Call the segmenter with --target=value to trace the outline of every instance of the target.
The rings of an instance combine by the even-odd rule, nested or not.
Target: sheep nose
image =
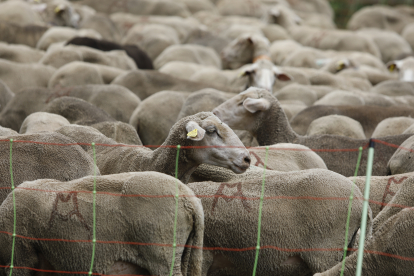
[[[251,161],[251,160],[250,156],[246,156],[244,159],[245,162],[250,165]]]

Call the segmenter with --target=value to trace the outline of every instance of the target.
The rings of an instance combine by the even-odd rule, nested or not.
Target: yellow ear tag
[[[395,69],[396,65],[395,64],[391,64],[388,68],[390,72],[393,72]]]
[[[62,9],[60,6],[57,6],[54,11],[56,14],[60,12]]]
[[[338,72],[344,69],[345,68],[345,64],[343,62],[339,62],[337,65],[337,72]]]
[[[191,131],[188,133],[187,132],[187,137],[193,138],[197,137],[197,129],[195,129]]]

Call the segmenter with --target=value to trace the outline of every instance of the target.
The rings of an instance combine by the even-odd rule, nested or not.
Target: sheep
[[[29,115],[23,122],[21,127],[19,131],[20,134],[28,134],[44,132],[53,132],[61,127],[66,125],[70,125],[70,123],[65,117],[55,114],[44,112],[36,112]]]
[[[349,117],[340,115],[327,115],[319,118],[311,122],[307,131],[306,136],[317,136],[326,134],[344,136],[356,139],[366,139],[363,128],[359,122]]]
[[[194,44],[201,45],[212,48],[219,54],[220,54],[225,47],[231,42],[230,38],[226,37],[226,36],[214,33],[212,31],[202,27],[199,27],[191,32],[189,34],[184,42],[186,44]],[[272,32],[272,33],[275,37],[279,33]]]
[[[297,26],[289,29],[293,39],[305,46],[316,47],[314,48],[325,50],[332,49],[338,51],[359,51],[369,53],[381,59],[381,53],[376,45],[371,39],[346,30],[331,30],[312,28],[305,26]]]
[[[316,151],[322,158],[327,165],[328,169],[346,176],[350,176],[354,174],[357,157],[357,148],[368,145],[368,140],[361,140],[345,137],[332,135],[314,136],[301,136],[294,132],[289,123],[278,101],[266,90],[252,87],[220,105],[212,111],[221,119],[231,127],[237,129],[249,130],[254,135],[261,146],[272,145],[278,143],[292,143],[304,145]],[[386,165],[389,159],[395,151],[395,148],[380,143],[376,143],[376,155],[374,156],[373,175],[387,175],[387,170]],[[386,136],[380,140],[385,142],[399,145],[411,135]],[[363,176],[366,172],[366,165],[367,151],[362,155],[361,165],[358,174]],[[339,149],[353,149],[353,151],[346,150],[343,152]],[[330,152],[330,148],[338,151]]]
[[[34,25],[28,24],[30,25],[20,25],[16,23],[4,22],[0,22],[0,41],[6,42],[12,44],[21,44],[29,46],[35,48],[38,41],[49,28],[45,26]]]
[[[241,91],[233,88],[217,85],[213,83],[204,83],[179,79],[154,70],[133,70],[120,75],[115,79],[113,80],[111,84],[116,84],[124,86],[134,93],[142,100],[144,100],[148,97],[157,92],[165,90],[176,91],[182,91],[191,92],[207,88],[214,88],[222,91],[233,92],[239,92]]]
[[[96,129],[107,137],[110,138],[118,143],[133,145],[143,145],[140,138],[137,133],[135,129],[129,124],[123,122],[115,121],[106,121],[97,123],[90,126]]]
[[[386,137],[384,136],[397,135],[401,134],[408,128],[414,124],[414,119],[410,117],[393,117],[382,120],[378,125],[377,125],[372,135],[373,138]]]
[[[23,25],[33,24],[34,25],[45,25],[39,13],[34,10],[29,3],[22,1],[7,1],[0,3],[0,20],[3,21]]]
[[[381,53],[382,60],[385,64],[390,61],[395,60],[402,56],[408,55],[412,53],[412,50],[410,45],[403,37],[396,33],[392,31],[380,30],[372,28],[365,29],[360,29],[357,33],[363,36],[372,38],[375,43],[378,47]]]
[[[189,92],[169,91],[160,91],[147,98],[143,101],[140,104],[134,111],[131,116],[129,122],[137,132],[144,145],[160,145],[165,141],[169,134],[170,129],[176,122],[177,117],[185,100],[190,94]]]
[[[75,30],[71,28],[65,27],[51,27],[40,37],[36,45],[36,48],[44,51],[48,49],[52,44],[57,43],[65,42],[77,36],[83,36],[90,37],[98,39],[102,38],[100,34],[93,30],[87,29],[79,30]]]
[[[166,48],[154,61],[154,68],[157,69],[161,68],[162,66],[171,61],[181,61],[190,62],[203,65],[215,67],[219,69],[221,68],[221,61],[219,55],[215,51],[210,48],[199,45],[194,45],[186,44],[184,45],[172,45]]]
[[[73,61],[63,66],[56,70],[50,79],[48,83],[48,88],[65,87],[79,85],[96,84],[100,85],[105,84],[109,84],[120,75],[121,75],[127,71],[112,67],[103,65],[77,61]]]
[[[377,5],[375,6],[367,6],[356,12],[352,15],[347,24],[347,28],[351,30],[355,30],[363,28],[374,28],[387,30],[391,31],[395,31],[396,33],[400,33],[406,25],[413,21],[410,17],[395,8]]]
[[[412,237],[413,208],[408,208],[414,206],[413,196],[413,179],[412,175],[402,183],[401,187],[386,207],[377,216],[373,221],[373,234],[371,239],[366,241],[365,250],[373,253],[364,254],[362,270],[363,275],[371,276],[372,275],[395,275],[399,276],[406,275],[410,275],[412,271],[412,265],[410,261],[394,257],[394,256],[409,257],[414,256],[412,241],[414,237]],[[357,253],[354,253],[346,258],[344,275],[354,275],[357,261]],[[337,275],[341,269],[341,263],[326,271],[316,275],[320,276]],[[400,208],[407,208],[402,210]]]
[[[106,176],[91,176],[67,182],[50,179],[42,179],[26,182],[15,189],[18,234],[27,237],[51,239],[62,238],[73,240],[91,240],[93,229],[92,209],[96,208],[96,251],[92,272],[102,274],[125,274],[168,275],[173,259],[173,248],[158,245],[177,244],[172,275],[201,275],[201,266],[204,226],[202,206],[200,201],[188,187],[170,176],[154,172],[131,172]],[[30,275],[32,270],[19,270],[18,267],[29,267],[36,270],[47,266],[59,271],[90,271],[92,247],[87,242],[70,243],[54,243],[46,240],[40,241],[25,239],[20,237],[16,239],[13,264],[14,271]],[[13,202],[11,194],[0,208],[0,226],[3,231],[13,232]],[[11,235],[1,233],[0,238],[2,246],[0,250],[0,264],[10,265],[12,240]],[[92,206],[94,186],[96,189],[96,207]],[[159,244],[154,246],[144,246],[136,244],[138,242]],[[10,268],[1,270],[0,275],[8,275]],[[99,241],[118,241],[122,244],[115,243],[103,244]],[[138,197],[133,195],[144,195],[153,196],[150,201],[145,197]],[[177,223],[177,231],[173,232],[175,218]],[[178,191],[179,197],[176,204],[174,196]],[[177,205],[177,216],[173,215]]]
[[[11,91],[7,85],[1,80],[0,81],[0,111],[2,111],[10,100],[14,97],[15,94]]]
[[[173,27],[160,24],[140,24],[138,23],[131,27],[128,31],[122,40],[122,44],[132,44],[137,45],[146,51],[151,59],[154,60],[167,48],[170,46],[180,44],[179,36],[177,32]]]
[[[264,12],[264,8],[261,4],[261,1],[235,0],[218,0],[216,4],[219,13],[224,16],[236,16],[254,17],[259,18],[263,16]]]
[[[200,27],[200,23],[195,18],[191,17],[185,18],[174,16],[140,16],[134,15],[126,11],[127,12],[112,13],[110,16],[111,20],[115,23],[121,33],[125,34],[130,28],[136,24],[159,24],[168,26],[174,28],[178,35],[180,40],[180,42],[184,42],[190,33],[196,29]]]
[[[234,93],[228,93],[220,91],[215,89],[207,88],[192,93],[186,97],[184,102],[179,112],[177,117],[177,121],[185,117],[196,114],[200,112],[209,112],[222,103],[234,96]],[[257,142],[251,134],[245,131],[240,131],[236,130],[235,133],[246,147],[253,147],[258,146]]]
[[[24,45],[7,44],[7,43],[0,42],[0,58],[15,62],[22,63],[36,63],[43,57],[44,53],[43,51],[40,51]]]
[[[95,106],[81,99],[77,98],[64,96],[64,97],[57,98],[49,102],[43,110],[46,112],[60,115],[67,119],[70,123],[74,124],[85,125],[90,125],[106,121],[117,121],[109,115],[109,114]]]
[[[409,82],[414,82],[414,57],[407,57],[407,58],[400,60],[396,60],[392,61],[389,63],[387,65],[390,71],[394,71],[394,70],[398,72],[400,81]]]
[[[20,90],[24,88],[33,87],[47,87],[49,81],[52,76],[56,71],[54,67],[37,64],[22,64],[0,59],[0,78],[12,91],[16,93]],[[24,78],[20,77],[24,75]]]
[[[145,0],[138,2],[130,0],[122,0],[122,2],[118,2],[117,0],[82,0],[81,4],[89,6],[99,12],[110,14],[122,12],[129,13],[136,15],[148,15],[171,16],[175,16],[186,17],[190,16],[190,12],[184,4],[177,2],[173,2],[166,0]]]
[[[377,226],[377,215],[385,208],[394,200],[394,197],[398,192],[404,185],[404,181],[414,175],[411,171],[410,173],[401,174],[385,176],[371,176],[370,180],[370,184],[369,205],[372,211],[372,216],[374,219],[373,224]],[[365,190],[366,180],[366,176],[359,176],[355,177],[348,177],[362,192]]]
[[[94,164],[93,158],[86,153],[80,146],[75,144],[74,140],[68,138],[58,133],[50,132],[52,133],[39,133],[3,136],[4,141],[0,142],[1,152],[1,157],[3,161],[0,172],[1,181],[0,198],[0,204],[5,200],[11,189],[11,178],[9,161],[10,159],[10,139],[14,140],[12,147],[12,157],[13,179],[16,187],[25,181],[30,181],[45,178],[55,179],[61,181],[67,181],[76,179],[96,173],[99,175],[99,171]],[[72,144],[67,146],[60,146],[55,144]]]
[[[404,28],[401,34],[402,37],[408,42],[411,47],[411,48],[414,52],[414,21],[413,23],[407,24]]]
[[[365,104],[363,97],[362,97],[356,93],[351,92],[342,90],[334,90],[312,104],[316,105],[320,105],[339,106],[343,105],[348,106],[364,106]]]
[[[81,61],[88,62],[93,64],[97,64],[109,66],[124,70],[133,70],[137,69],[135,62],[127,55],[125,51],[121,50],[116,50],[108,52],[104,52],[99,50],[91,49],[93,48],[82,46],[68,45],[62,48],[57,47],[53,49],[46,52],[46,53],[40,61],[42,64],[54,66],[55,68],[59,68],[72,61]],[[62,52],[66,55],[69,55],[77,57],[73,60],[68,59],[67,57],[61,58]],[[76,52],[71,54],[68,52]],[[80,55],[80,59],[76,56]],[[74,54],[77,53],[78,55]]]
[[[352,187],[354,187],[355,194],[348,237],[349,247],[354,246],[352,237],[359,227],[362,207],[361,192],[351,181],[340,175],[326,170],[315,169],[284,173],[273,171],[266,171],[261,234],[261,247],[257,270],[258,275],[305,275],[322,271],[336,264],[341,258],[343,254],[342,250],[315,251],[306,249],[327,248],[343,248],[344,242],[345,224],[348,206],[348,200],[326,200],[322,202],[308,199],[286,199],[286,197],[348,198]],[[263,174],[262,170],[255,170],[241,175],[227,183],[207,182],[191,183],[187,185],[201,198],[205,217],[204,246],[208,248],[253,248],[257,241],[257,219]],[[254,263],[255,250],[222,250],[218,249],[214,251],[204,251],[203,264],[203,275],[251,275]],[[265,246],[292,249],[288,250],[264,249]],[[282,198],[269,200],[268,197]],[[298,248],[298,252],[291,252]]]
[[[258,35],[243,34],[238,37],[232,41],[222,50],[221,54],[221,58],[223,66],[223,69],[237,69],[246,64],[253,63],[258,59],[260,59],[260,57],[269,56],[269,51],[270,43],[268,39],[262,36]]]
[[[65,96],[75,97],[87,101],[93,105],[92,109],[100,108],[115,119],[124,122],[128,122],[131,115],[140,102],[138,98],[126,88],[116,85],[87,85],[85,86],[80,86],[61,88],[57,88],[53,90],[42,88],[29,88],[21,90],[16,96],[9,95],[11,98],[0,114],[0,125],[11,128],[17,131],[20,129],[22,123],[26,117],[32,113],[43,110],[53,100]],[[0,97],[0,103],[5,102],[9,96],[4,95]],[[117,105],[121,104],[123,108],[121,111]]]
[[[284,87],[276,92],[272,94],[280,101],[298,101],[302,102],[305,106],[309,106],[317,102],[318,98],[317,94],[312,88],[312,86],[306,86],[295,83],[285,86]]]
[[[121,40],[121,35],[118,29],[114,23],[109,17],[108,15],[100,13],[94,13],[84,18],[81,19],[80,26],[81,29],[92,29],[96,31],[101,35],[103,39],[109,42],[113,42],[114,43]]]
[[[301,135],[305,135],[308,128],[311,122],[319,117],[336,114],[349,117],[361,123],[365,133],[366,137],[370,137],[378,124],[384,119],[391,117],[402,116],[414,116],[414,111],[411,107],[401,106],[391,106],[387,107],[379,106],[366,106],[311,106],[298,113],[295,117],[291,119],[290,123],[294,131]]]
[[[124,50],[129,57],[135,62],[136,68],[143,69],[153,69],[152,59],[147,55],[148,54],[135,45],[122,45],[118,44],[105,40],[99,40],[87,37],[76,37],[68,41],[66,45],[82,45],[103,51]]]
[[[133,112],[139,105],[141,101],[135,94],[123,86],[110,84],[112,85],[80,85],[61,88],[55,88],[50,96],[44,102],[48,103],[54,99],[64,96],[74,97],[82,99],[90,103],[106,112],[116,120],[128,123]]]
[[[414,137],[409,134],[409,136],[400,146],[391,157],[388,162],[387,167],[388,173],[393,175],[396,174],[408,173],[413,171],[412,153],[414,146]]]
[[[249,153],[231,129],[210,112],[202,112],[195,115],[186,117],[176,123],[171,129],[169,135],[161,147],[153,151],[147,148],[142,147],[138,148],[132,147],[103,147],[97,150],[96,156],[98,166],[102,175],[133,171],[156,171],[165,173],[169,175],[175,175],[175,168],[177,149],[173,146],[180,145],[183,147],[190,146],[207,146],[208,148],[201,150],[184,148],[180,151],[178,171],[178,177],[183,183],[187,183],[190,176],[199,165],[203,163],[224,167],[230,169],[236,173],[244,173],[250,164],[250,160]],[[90,143],[92,138],[88,131],[82,132],[85,128],[70,126],[66,126],[57,131],[74,139],[78,142],[85,142]],[[108,138],[102,135],[97,137],[107,144],[116,143]],[[195,129],[199,130],[196,137],[187,136],[186,134]],[[217,148],[208,146],[232,146],[228,148]],[[87,149],[89,153],[92,154],[91,149]]]
[[[387,220],[366,244],[364,248],[366,252],[363,257],[362,264],[362,274],[368,276],[385,276],[389,275],[402,276],[412,274],[412,256],[414,256],[413,246],[412,242],[414,238],[412,230],[414,218],[414,209],[410,208],[401,211]],[[345,263],[344,275],[354,275],[357,264],[358,253],[356,252],[346,258]],[[316,276],[323,276],[338,275],[342,268],[342,262],[332,268],[322,273],[313,274]],[[404,257],[402,259],[397,257]]]
[[[407,82],[399,80],[388,80],[390,81],[385,81],[373,87],[372,92],[379,94],[386,95],[392,97],[405,96],[409,95],[410,96],[414,96],[414,85],[409,82]]]

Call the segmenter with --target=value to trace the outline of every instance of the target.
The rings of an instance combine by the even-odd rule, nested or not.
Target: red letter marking
[[[399,180],[397,180],[393,177],[389,178],[389,179],[387,184],[383,195],[382,206],[380,207],[380,211],[386,206],[385,201],[387,195],[395,196],[395,192],[391,191],[390,188],[392,182],[396,184],[401,184],[404,180],[408,178],[409,177],[403,177]]]
[[[249,212],[250,212],[252,208],[250,206],[242,192],[242,184],[241,182],[239,183],[230,184],[226,183],[222,183],[218,189],[215,195],[214,201],[212,207],[212,213],[213,213],[216,206],[219,198],[223,198],[226,202],[229,202],[236,198],[240,198],[242,202],[243,207]],[[237,192],[235,193],[231,196],[227,196],[223,194],[223,191],[226,186],[229,188],[233,188],[237,187]]]

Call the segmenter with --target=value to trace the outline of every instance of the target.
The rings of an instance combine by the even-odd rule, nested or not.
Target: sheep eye
[[[216,131],[216,129],[214,128],[210,128],[206,130],[209,134],[215,133]]]

